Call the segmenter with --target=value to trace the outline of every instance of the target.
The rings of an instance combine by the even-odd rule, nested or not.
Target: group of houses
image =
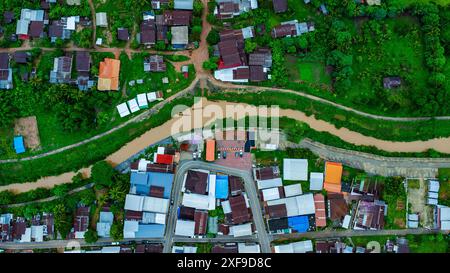
[[[227,243],[223,244],[219,244],[215,245],[211,248],[211,253],[261,253],[260,245],[256,243]]]
[[[214,10],[214,15],[219,19],[229,19],[242,14],[258,8],[258,0],[216,0],[217,5]]]
[[[236,237],[249,236],[253,234],[255,228],[252,222],[252,216],[248,198],[245,192],[242,180],[238,177],[215,173],[205,170],[195,169],[187,172],[184,178],[182,190],[183,194],[182,204],[178,211],[178,218],[175,231],[176,235],[191,237],[200,237],[209,234],[228,235]]]
[[[162,91],[156,91],[154,92],[144,93],[138,94],[136,98],[133,98],[127,101],[116,106],[117,109],[120,116],[121,117],[125,117],[142,109],[146,109],[150,106],[147,105],[155,101],[159,101],[163,100],[163,95]]]
[[[253,82],[260,82],[271,78],[270,71],[272,64],[272,56],[270,48],[258,48],[248,55],[245,51],[245,40],[255,37],[255,31],[253,27],[246,27],[246,28],[234,30],[222,30],[220,33],[220,41],[217,46],[216,55],[220,57],[217,70],[213,73],[215,78],[222,81],[242,83]]]
[[[54,235],[54,219],[52,213],[46,213],[38,214],[34,216],[30,219],[26,219],[23,217],[14,217],[12,213],[0,214],[0,242],[42,242],[46,239],[52,239]]]
[[[13,73],[18,70],[19,70],[20,78],[23,82],[27,82],[30,78],[35,76],[35,71],[30,73],[27,69],[20,69],[16,69],[16,66],[28,64],[31,61],[32,57],[30,52],[22,51],[17,51],[11,54],[4,52],[6,53],[0,53],[0,89],[14,89],[13,77]],[[13,69],[13,64],[15,65]]]
[[[167,213],[169,208],[170,198],[175,169],[175,164],[179,159],[179,154],[175,149],[168,147],[159,147],[151,160],[141,159],[132,163],[130,167],[131,171],[130,184],[130,192],[126,195],[125,206],[125,216],[123,233],[125,239],[152,238],[160,238],[164,237]]]
[[[427,204],[433,206],[434,216],[434,228],[447,231],[450,230],[450,207],[440,204],[438,200],[439,196],[440,185],[439,180],[435,179],[428,180],[427,195]],[[415,223],[419,221],[418,214],[408,214],[408,224],[416,227]]]
[[[163,253],[163,244],[155,244],[137,243],[134,247],[127,245],[114,246],[96,247],[87,249],[65,250],[64,253],[74,254],[78,253],[87,254],[99,254],[122,253]]]
[[[263,167],[254,169],[254,174],[266,216],[269,232],[276,233],[307,232],[328,226],[326,220],[330,220],[333,226],[347,229],[364,230],[379,230],[384,228],[385,221],[384,219],[387,214],[387,204],[379,198],[381,189],[375,180],[368,179],[354,180],[352,184],[342,183],[343,165],[339,163],[326,161],[324,173],[318,172],[310,172],[308,177],[308,160],[284,158],[283,163],[283,171],[282,176],[278,166]],[[309,193],[304,194],[300,181],[309,181]],[[350,211],[349,206],[354,201],[357,209]],[[326,199],[321,192],[327,191]],[[289,181],[288,185],[282,181]]]
[[[71,84],[75,85],[82,91],[86,91],[93,87],[96,83],[91,78],[90,72],[92,63],[91,57],[89,51],[77,51],[75,54],[75,69],[77,77],[74,79],[72,78],[72,74],[74,58],[72,52],[66,52],[65,55],[54,58],[53,68],[50,72],[49,78],[49,82],[55,84]],[[98,90],[104,90],[100,84],[102,79],[99,76],[99,83]],[[101,62],[100,67],[100,76],[104,70]]]

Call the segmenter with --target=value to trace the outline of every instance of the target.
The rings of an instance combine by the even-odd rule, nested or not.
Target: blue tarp
[[[23,138],[22,136],[17,136],[15,137],[14,138],[14,147],[17,154],[24,153],[25,151],[24,143]]]
[[[215,195],[217,199],[228,199],[228,176],[217,175],[216,178],[216,182]]]
[[[309,225],[309,221],[307,216],[296,216],[294,217],[289,217],[288,220],[288,226],[294,230],[298,232],[304,232],[308,231]]]

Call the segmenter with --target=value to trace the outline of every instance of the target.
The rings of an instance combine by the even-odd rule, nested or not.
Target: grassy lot
[[[430,3],[432,2],[441,5],[441,6],[445,6],[450,4],[450,0],[392,0],[391,3],[400,7],[407,7],[413,4],[418,3]]]
[[[385,201],[388,206],[387,212],[387,216],[385,218],[385,229],[398,229],[405,228],[406,222],[406,192],[404,187],[402,183],[403,178],[388,178],[376,177],[377,181],[382,183],[383,190],[380,199]]]
[[[407,107],[410,105],[409,94],[413,92],[419,92],[426,88],[427,79],[429,74],[424,65],[424,49],[421,42],[420,27],[417,18],[403,16],[393,19],[383,20],[382,27],[387,29],[380,34],[375,35],[375,31],[370,28],[370,21],[362,21],[361,26],[360,33],[357,34],[357,42],[353,44],[354,60],[352,67],[354,73],[351,87],[345,94],[344,99],[356,102],[368,102],[372,100],[376,100],[380,94],[397,103],[402,107]],[[385,90],[383,87],[383,78],[389,76],[400,76],[403,80],[402,87],[391,90]]]
[[[288,71],[289,75],[289,79],[296,82],[300,81],[312,84],[315,83],[330,85],[331,83],[331,79],[330,75],[326,73],[324,64],[319,62],[308,62],[298,58],[292,55],[286,55],[286,67]]]
[[[415,189],[419,189],[420,187],[420,181],[416,179],[412,179],[408,180],[408,188]]]
[[[440,168],[439,171],[440,188],[439,191],[439,203],[443,205],[450,206],[450,168]]]

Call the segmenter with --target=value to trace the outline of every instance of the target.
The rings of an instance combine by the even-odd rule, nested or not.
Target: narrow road
[[[187,161],[181,163],[177,169],[177,172],[174,179],[174,185],[172,189],[172,198],[174,205],[170,208],[166,231],[164,246],[164,253],[170,253],[173,241],[177,215],[177,209],[181,201],[182,196],[181,189],[185,173],[190,169],[203,169],[211,171],[225,173],[229,175],[237,176],[243,178],[246,192],[249,199],[250,207],[252,211],[256,228],[258,241],[263,253],[270,253],[270,240],[266,230],[259,201],[257,197],[256,186],[250,172],[222,166],[215,164],[198,161]]]

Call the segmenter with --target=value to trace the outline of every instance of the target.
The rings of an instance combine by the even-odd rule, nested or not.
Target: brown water
[[[333,124],[317,119],[312,116],[307,116],[302,112],[294,110],[284,109],[279,109],[279,115],[284,116],[307,123],[312,129],[322,132],[327,132],[336,136],[347,142],[357,145],[373,146],[381,150],[392,152],[422,152],[426,150],[431,149],[444,153],[450,153],[450,138],[437,138],[424,141],[402,142],[397,142],[382,140],[367,136],[361,134],[344,128],[337,129]],[[192,128],[187,127],[182,130],[186,132],[194,128],[199,128],[211,124],[214,120],[223,118],[232,117],[232,113],[206,118],[196,124],[193,120],[193,115],[190,110],[194,109],[198,110],[203,109],[207,109],[214,106],[219,109],[225,110],[227,106],[235,106],[248,107],[249,112],[254,112],[259,108],[246,104],[232,103],[224,101],[213,102],[202,99],[201,104],[197,103],[190,109],[188,109],[181,115],[176,116],[162,125],[152,129],[128,143],[105,159],[115,166],[126,160],[133,155],[144,149],[150,145],[155,143],[172,135],[172,128],[178,126],[181,120],[187,121],[192,120]],[[0,187],[0,191],[5,190],[12,190],[16,192],[22,192],[27,191],[41,187],[50,188],[59,184],[70,182],[72,177],[77,174],[74,171],[56,176],[42,178],[35,182],[16,184],[11,184],[6,186]],[[85,176],[90,176],[90,167],[81,170]],[[233,117],[235,118],[242,118],[243,116]]]

